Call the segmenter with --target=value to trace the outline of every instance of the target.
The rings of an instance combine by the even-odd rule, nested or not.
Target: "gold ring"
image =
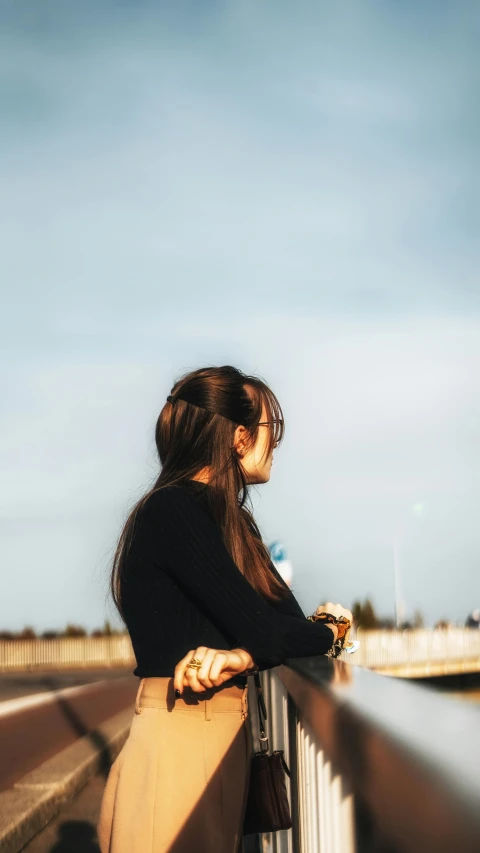
[[[202,663],[199,659],[194,657],[190,661],[187,665],[187,666],[191,668],[198,669],[201,667]]]

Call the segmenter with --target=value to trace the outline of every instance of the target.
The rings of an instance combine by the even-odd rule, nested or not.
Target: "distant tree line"
[[[37,633],[31,626],[27,626],[18,632],[14,632],[6,630],[0,631],[0,640],[17,640],[50,639],[80,637],[99,637],[121,635],[125,634],[126,630],[119,630],[112,628],[111,623],[107,619],[102,628],[93,629],[90,633],[82,626],[68,623],[64,630],[46,630],[41,633]]]
[[[376,612],[371,599],[367,598],[363,603],[359,601],[354,602],[352,608],[352,613],[355,626],[364,629],[372,629],[397,630],[397,624],[395,619],[391,617],[381,617]],[[402,630],[423,628],[425,626],[423,617],[420,611],[416,610],[412,620],[405,621],[398,626]]]
[[[355,626],[364,629],[378,629],[397,630],[396,620],[388,617],[387,618],[378,616],[370,599],[368,597],[363,603],[359,601],[355,601],[352,606],[352,613]],[[411,630],[420,629],[425,627],[425,622],[422,614],[420,610],[415,610],[412,620],[403,621],[398,627],[399,630]],[[465,622],[465,627],[474,628],[480,628],[480,610],[474,610],[467,618]],[[455,623],[444,619],[440,619],[433,625],[434,629],[446,629],[450,627],[455,627]]]
[[[396,620],[390,617],[380,617],[376,612],[371,600],[368,597],[363,603],[359,601],[354,602],[352,608],[352,612],[354,623],[357,627],[364,629],[374,629],[397,630],[397,626]],[[424,628],[425,626],[423,615],[419,610],[416,610],[412,620],[405,621],[398,626],[399,629],[403,630]]]
[[[12,640],[55,639],[59,638],[120,636],[129,633],[125,630],[120,630],[112,628],[110,621],[106,620],[102,628],[93,629],[90,633],[82,626],[68,623],[64,630],[46,630],[39,634],[30,626],[26,626],[19,633],[6,630],[0,631],[0,640]],[[396,621],[389,617],[381,617],[377,614],[370,598],[366,598],[364,602],[356,600],[352,606],[352,612],[354,625],[363,629],[376,629],[393,630],[397,629]],[[405,621],[397,627],[401,630],[418,629],[426,627],[421,611],[416,610],[412,620]],[[480,611],[476,610],[468,616],[464,626],[474,628],[480,628]],[[434,629],[444,629],[452,627],[454,623],[441,619],[434,625]]]

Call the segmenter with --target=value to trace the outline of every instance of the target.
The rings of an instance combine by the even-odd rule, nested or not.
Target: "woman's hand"
[[[174,689],[182,693],[184,687],[189,687],[195,692],[201,693],[210,688],[220,686],[234,676],[254,667],[254,662],[250,654],[244,649],[222,650],[214,649],[201,646],[194,650],[189,651],[177,665],[174,674]],[[193,657],[201,661],[201,665],[198,669],[187,666]]]

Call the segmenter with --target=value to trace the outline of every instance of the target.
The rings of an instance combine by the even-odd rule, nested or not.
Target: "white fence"
[[[129,635],[116,635],[101,637],[82,637],[22,640],[0,640],[0,671],[48,668],[129,665],[134,665],[134,655]]]
[[[386,669],[418,664],[452,663],[452,670],[466,669],[480,671],[480,631],[472,629],[450,628],[432,631],[428,630],[390,631],[381,630],[357,630],[357,637],[360,641],[360,648],[352,655],[342,654],[343,659],[352,664],[375,669]],[[124,634],[97,638],[89,637],[22,640],[0,640],[0,670],[77,666],[134,664],[134,655],[129,636]]]
[[[317,853],[321,851],[328,853],[355,853],[356,849],[353,795],[347,785],[345,778],[333,769],[332,763],[308,725],[299,720],[297,731],[298,776],[299,780],[299,814],[301,846],[302,853]]]
[[[453,627],[448,629],[429,630],[425,629],[400,631],[372,630],[357,630],[357,638],[360,642],[359,650],[351,655],[344,653],[342,658],[352,664],[375,669],[386,669],[418,664],[453,663],[452,669],[457,671],[462,668],[459,664],[465,662],[469,670],[480,668],[480,630]]]
[[[330,759],[308,725],[301,719],[295,720],[296,714],[289,706],[286,689],[274,671],[263,673],[263,686],[268,712],[267,726],[269,738],[275,749],[283,749],[287,763],[297,778],[297,801],[292,806],[293,817],[298,826],[296,831],[283,831],[262,835],[262,853],[295,853],[299,841],[301,853],[356,853],[353,794],[344,779],[333,767]],[[289,798],[292,803],[292,790],[288,779],[286,779]],[[295,741],[294,755],[291,750],[292,733]],[[289,720],[294,728],[289,737]],[[299,838],[296,845],[294,836],[297,832]]]

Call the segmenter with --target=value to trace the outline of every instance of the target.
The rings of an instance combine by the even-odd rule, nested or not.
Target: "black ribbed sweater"
[[[201,645],[222,649],[241,647],[247,649],[261,670],[280,664],[285,658],[323,654],[332,646],[333,634],[325,625],[308,621],[290,589],[287,598],[274,602],[268,601],[254,589],[241,573],[228,552],[209,506],[209,485],[190,480],[181,485],[164,487],[150,496],[137,515],[132,541],[125,561],[122,594],[122,607],[137,661],[134,674],[140,677],[172,676],[176,665],[187,652]],[[281,580],[272,563],[271,571]]]

